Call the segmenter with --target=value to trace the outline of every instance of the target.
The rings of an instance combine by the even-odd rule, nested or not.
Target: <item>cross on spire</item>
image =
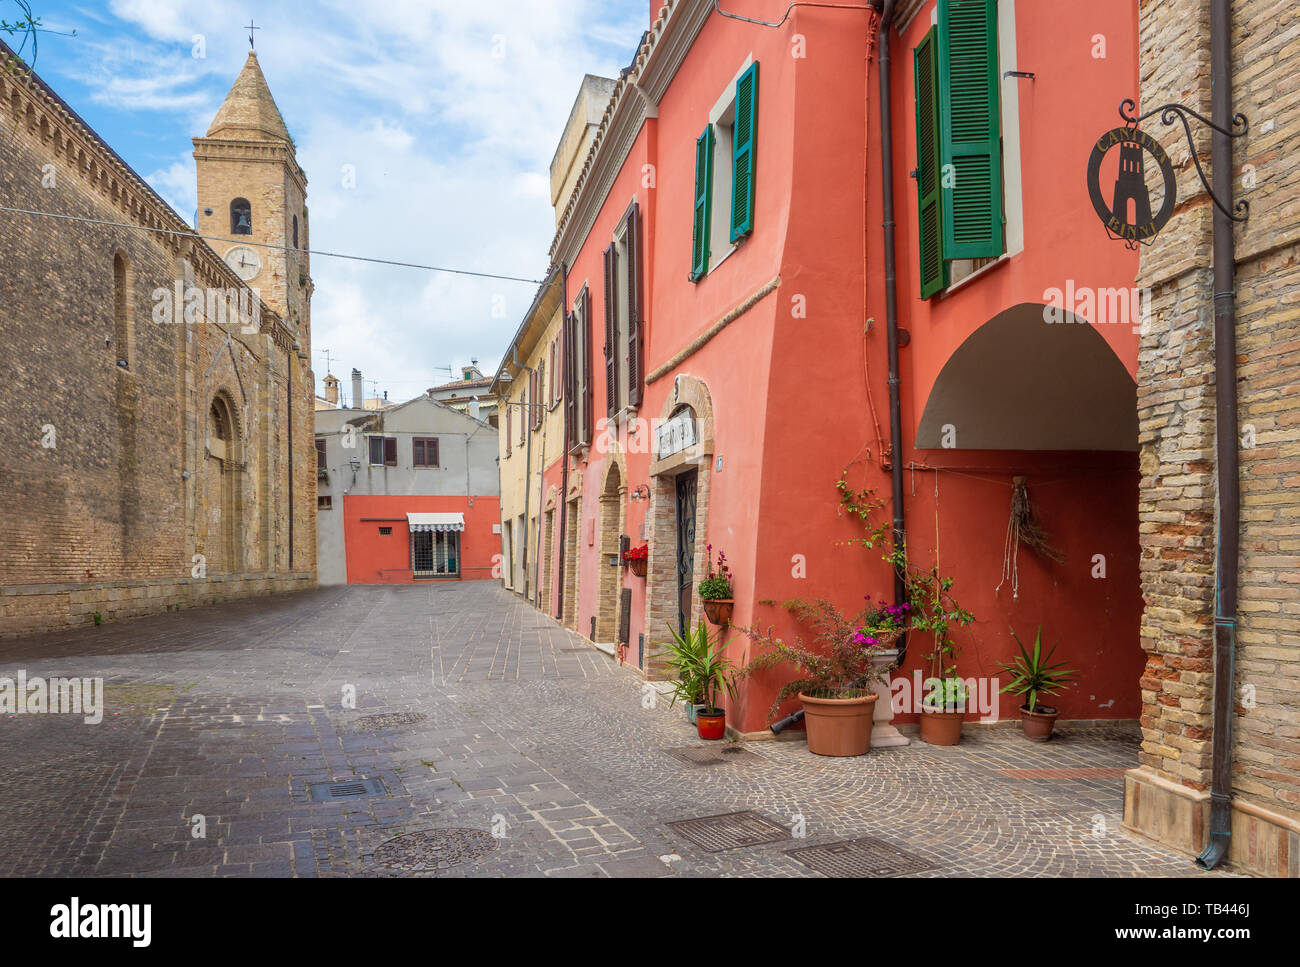
[[[249,33],[250,50],[254,48],[254,38],[253,31],[257,29],[263,29],[254,25],[256,24],[251,17],[250,20],[250,24],[245,26]]]

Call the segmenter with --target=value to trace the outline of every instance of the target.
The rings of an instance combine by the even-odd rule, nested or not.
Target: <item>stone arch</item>
[[[622,569],[609,562],[620,554],[620,538],[624,529],[627,482],[626,469],[620,454],[611,453],[607,462],[604,482],[598,498],[599,504],[598,567],[599,571],[595,617],[596,621],[593,640],[602,644],[615,644],[618,636],[617,622]]]
[[[1066,313],[1064,322],[1047,323],[1042,304],[1026,303],[1006,309],[976,329],[947,360],[929,394],[917,433],[916,446],[922,449],[1137,451],[1136,384],[1125,366],[1095,327],[1076,315]]]
[[[245,198],[239,197],[232,200],[230,204],[230,235],[252,235],[252,218],[251,203]]]

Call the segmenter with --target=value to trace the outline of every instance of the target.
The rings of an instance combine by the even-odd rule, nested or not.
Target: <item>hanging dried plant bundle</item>
[[[1020,544],[1057,563],[1064,563],[1065,555],[1051,544],[1048,535],[1038,524],[1034,518],[1028,495],[1024,477],[1015,477],[1013,481],[1013,490],[1011,506],[1011,522],[1016,531],[1017,538]]]
[[[1013,489],[1010,514],[1004,547],[1004,560],[1002,580],[994,591],[998,593],[1007,581],[1011,582],[1014,600],[1019,598],[1018,561],[1018,551],[1022,544],[1044,557],[1061,564],[1065,559],[1065,555],[1051,544],[1048,535],[1035,521],[1027,492],[1025,476],[1013,477]]]

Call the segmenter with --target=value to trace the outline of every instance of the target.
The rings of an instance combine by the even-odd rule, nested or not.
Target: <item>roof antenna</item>
[[[250,24],[246,26],[249,31],[249,36],[250,50],[254,48],[254,38],[253,31],[261,28],[256,26],[252,18],[250,18]]]

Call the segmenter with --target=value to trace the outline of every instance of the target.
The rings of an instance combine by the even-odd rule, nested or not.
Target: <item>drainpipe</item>
[[[286,410],[287,414],[288,480],[287,496],[288,504],[288,567],[291,572],[294,567],[294,509],[293,414],[293,386],[294,380],[292,359],[299,349],[299,345],[296,341],[287,358]]]
[[[562,475],[560,493],[560,517],[559,530],[560,534],[558,558],[557,595],[556,619],[562,621],[564,605],[564,580],[566,561],[567,523],[567,486],[569,467],[567,416],[567,401],[563,397],[568,376],[567,368],[568,360],[564,361],[566,367],[561,385],[562,400],[566,430],[563,435],[562,450]],[[561,309],[562,317],[566,315],[568,310],[567,287],[567,264],[561,263],[562,294]]]
[[[873,0],[873,5],[879,15],[877,49],[880,100],[883,251],[884,257],[888,372],[891,489],[894,547],[905,547],[904,491],[899,364],[899,342],[896,273],[892,120],[890,61],[890,32],[896,0]],[[896,570],[894,576],[894,598],[896,604],[906,602],[906,584],[902,571]],[[905,660],[907,640],[906,633],[898,641],[899,665]]]
[[[1196,861],[1202,868],[1213,869],[1227,855],[1231,834],[1232,723],[1237,614],[1240,514],[1235,313],[1235,254],[1232,222],[1225,212],[1233,209],[1232,149],[1230,136],[1220,132],[1232,130],[1231,89],[1231,0],[1211,0],[1211,120],[1221,130],[1212,130],[1212,186],[1214,195],[1223,201],[1223,210],[1216,206],[1213,212],[1213,290],[1216,399],[1216,468],[1217,482],[1216,587],[1210,841]]]

